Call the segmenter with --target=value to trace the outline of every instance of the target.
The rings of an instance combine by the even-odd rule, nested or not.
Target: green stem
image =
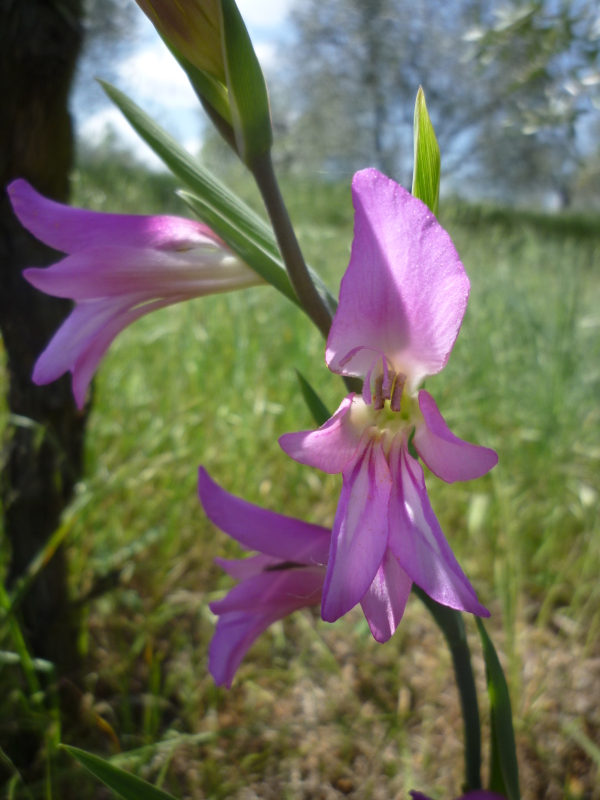
[[[321,332],[325,339],[327,339],[332,320],[332,315],[315,286],[309,272],[298,242],[275,176],[270,151],[255,159],[250,167],[262,197],[277,240],[280,251],[293,288],[303,309]],[[342,376],[349,391],[361,393],[362,381],[358,378]]]
[[[315,287],[307,268],[275,176],[270,151],[255,159],[251,168],[264,202],[291,282],[302,307],[326,339],[331,325],[332,316]]]
[[[481,739],[480,722],[476,687],[464,623],[461,613],[436,602],[420,588],[413,584],[413,591],[428,609],[444,635],[451,653],[457,686],[459,693],[464,724],[465,746],[465,792],[481,788]]]

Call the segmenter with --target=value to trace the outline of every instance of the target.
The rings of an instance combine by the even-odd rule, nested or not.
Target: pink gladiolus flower
[[[47,245],[67,254],[66,258],[48,268],[28,268],[23,275],[36,288],[50,295],[73,299],[77,305],[36,362],[32,380],[39,385],[50,383],[69,370],[73,376],[73,391],[78,407],[83,407],[87,388],[100,361],[118,333],[131,323],[154,310],[185,300],[209,294],[244,288],[262,283],[262,279],[227,248],[210,228],[195,221],[174,217],[107,214],[68,207],[42,197],[25,180],[16,180],[7,188],[14,210],[24,227]]]
[[[212,480],[202,466],[199,471],[199,495],[206,514],[213,523],[239,542],[243,547],[259,552],[255,556],[236,560],[215,559],[216,563],[239,582],[222,600],[210,604],[211,611],[219,617],[209,651],[209,669],[217,684],[231,687],[234,675],[250,646],[271,624],[297,610],[320,603],[331,536],[330,530],[260,508],[228,493]]]
[[[348,395],[330,420],[318,430],[287,434],[280,438],[281,447],[295,460],[333,474],[342,472],[343,486],[335,518],[322,603],[322,619],[333,622],[369,595],[376,600],[375,609],[387,608],[387,614],[367,615],[375,639],[384,642],[393,634],[402,614],[413,581],[435,600],[450,607],[489,617],[455,558],[429,503],[422,467],[410,453],[409,441],[432,472],[447,482],[478,478],[498,463],[495,451],[462,441],[450,432],[432,396],[418,385],[445,366],[461,326],[469,291],[469,281],[450,239],[426,206],[373,168],[355,174],[352,187],[355,210],[355,230],[350,263],[341,284],[340,301],[327,342],[326,361],[332,372],[365,378],[362,396]]]

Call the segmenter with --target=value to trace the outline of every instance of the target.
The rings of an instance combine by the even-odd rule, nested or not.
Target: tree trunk
[[[73,136],[67,102],[82,37],[82,0],[0,0],[0,258],[0,328],[6,353],[9,382],[8,401],[11,416],[6,432],[0,486],[4,529],[12,550],[7,584],[12,585],[56,529],[82,470],[86,415],[75,408],[68,375],[48,386],[37,387],[30,381],[34,363],[71,308],[70,302],[40,294],[21,277],[26,266],[46,266],[61,256],[40,243],[20,226],[12,210],[4,187],[16,177],[25,178],[44,195],[66,202],[69,193],[68,174],[72,166]],[[23,601],[20,617],[33,654],[53,661],[61,675],[77,669],[77,629],[68,598],[65,555],[61,546],[41,572]]]

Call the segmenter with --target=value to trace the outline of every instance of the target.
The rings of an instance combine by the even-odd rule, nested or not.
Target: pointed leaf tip
[[[432,123],[428,113],[423,88],[419,87],[415,104],[414,121],[414,162],[412,194],[426,204],[435,215],[438,211],[441,164],[440,152]]]

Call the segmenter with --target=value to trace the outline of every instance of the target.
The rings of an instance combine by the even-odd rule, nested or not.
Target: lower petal
[[[389,640],[395,631],[402,617],[412,586],[412,581],[400,565],[397,558],[388,548],[372,583],[361,601],[361,605],[371,631],[376,641],[383,643]]]
[[[390,499],[390,527],[389,546],[410,578],[436,601],[449,607],[486,617],[490,614],[478,601],[474,590],[457,561],[443,533],[429,502],[422,469],[418,462],[410,456],[405,441],[400,437],[396,437],[389,458],[394,486]]]
[[[485,474],[498,463],[498,456],[494,450],[466,442],[458,438],[450,431],[433,398],[426,390],[420,390],[419,395],[419,406],[424,419],[424,424],[418,425],[413,440],[415,447],[424,462],[433,473],[448,483],[478,478]]]
[[[236,671],[247,652],[256,639],[274,622],[301,608],[319,604],[325,570],[307,568],[281,571],[264,572],[235,586],[223,600],[211,604],[210,608],[219,618],[209,649],[209,670],[218,685],[224,685],[230,688]]]
[[[344,467],[352,458],[357,450],[364,427],[354,424],[352,417],[352,408],[354,401],[354,394],[350,394],[342,402],[333,416],[319,429],[286,434],[280,437],[279,442],[282,449],[293,459],[300,463],[315,467],[329,474],[336,474],[342,471]]]
[[[384,556],[388,537],[388,504],[391,488],[391,478],[381,444],[371,438],[370,432],[366,431],[355,456],[343,470],[343,486],[334,522],[328,566],[323,593],[322,618],[332,623],[360,602],[372,583]]]

